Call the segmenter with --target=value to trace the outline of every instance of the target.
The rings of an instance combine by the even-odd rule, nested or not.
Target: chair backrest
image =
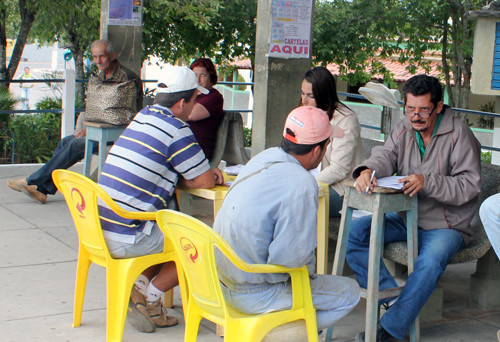
[[[99,199],[108,205],[114,212],[123,217],[147,220],[154,220],[156,213],[134,213],[126,211],[117,205],[104,190],[90,179],[76,172],[65,170],[55,170],[52,174],[53,179],[56,186],[64,196],[76,227],[81,245],[85,248],[90,255],[104,263],[111,257],[108,250],[102,231],[98,208],[98,203]]]
[[[202,222],[194,218],[179,212],[170,210],[160,210],[157,214],[157,222],[162,229],[168,236],[173,245],[180,263],[183,269],[189,290],[190,298],[194,299],[198,305],[204,310],[220,317],[224,317],[226,304],[221,289],[215,259],[215,247],[219,250],[237,265],[241,261],[227,244],[213,229]]]
[[[234,112],[226,112],[225,110],[223,119],[220,124],[217,133],[215,146],[210,164],[212,168],[217,167],[222,159],[231,165],[240,164],[245,164],[249,159],[244,146],[243,127],[243,122],[240,113]]]
[[[93,182],[89,179],[77,173],[64,170],[54,170],[53,175],[54,183],[64,196],[76,227],[81,245],[86,249],[88,253],[100,259],[104,262],[110,257],[102,232],[98,210],[98,199],[99,195],[106,197],[107,195]]]

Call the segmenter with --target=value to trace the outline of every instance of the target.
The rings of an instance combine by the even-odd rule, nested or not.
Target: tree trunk
[[[14,76],[17,69],[30,31],[33,24],[38,7],[36,1],[32,2],[28,0],[19,0],[19,7],[20,15],[21,19],[20,26],[17,38],[7,70],[7,79],[11,80]]]
[[[7,41],[6,38],[6,21],[7,13],[5,8],[0,8],[0,79],[8,79],[7,75],[6,60]],[[9,85],[4,83],[2,85],[7,86]]]
[[[72,51],[75,60],[75,64],[76,78],[79,79],[83,79],[84,77],[83,55],[83,51],[79,50],[80,51]],[[83,103],[83,102],[85,98],[84,89],[85,91],[84,83],[80,82],[79,81],[76,85],[76,97],[77,95],[76,103],[79,104]]]

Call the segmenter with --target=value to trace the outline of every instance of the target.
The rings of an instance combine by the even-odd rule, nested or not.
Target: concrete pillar
[[[476,304],[485,310],[500,309],[500,293],[498,290],[500,287],[500,263],[492,248],[486,254],[477,261],[476,272],[471,276],[470,285],[470,298],[471,302]]]
[[[63,92],[62,111],[61,134],[61,138],[65,137],[74,133],[75,125],[75,109],[76,87],[76,74],[75,69],[65,68],[65,74],[64,76],[65,80]]]
[[[496,117],[494,120],[494,126],[493,137],[492,146],[496,147],[500,147],[500,118]],[[492,154],[492,159],[491,163],[495,165],[500,165],[500,152],[493,151]],[[495,107],[495,113],[500,113],[500,96],[496,96]]]
[[[142,49],[142,26],[109,25],[109,0],[101,0],[101,12],[100,35],[100,39],[107,39],[111,41],[115,50],[116,56],[120,63],[140,76],[141,74],[142,61],[141,57]]]
[[[252,127],[252,157],[267,148],[280,145],[285,120],[288,113],[300,103],[300,89],[303,75],[311,66],[310,58],[290,59],[277,58],[268,56],[271,33],[271,25],[272,19],[271,10],[272,0],[258,0],[257,22],[254,91],[254,107]]]
[[[55,71],[57,70],[58,66],[58,52],[59,54],[58,47],[59,49],[57,40],[56,42],[54,42],[53,46],[51,62],[51,69]]]

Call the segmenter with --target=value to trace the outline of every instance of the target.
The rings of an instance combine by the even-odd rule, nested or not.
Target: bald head
[[[93,61],[96,65],[99,70],[105,72],[108,76],[112,71],[114,66],[115,54],[111,42],[107,40],[96,40],[91,46],[91,50]]]

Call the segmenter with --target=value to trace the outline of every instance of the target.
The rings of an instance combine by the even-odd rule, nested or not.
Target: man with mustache
[[[377,341],[396,341],[404,338],[410,326],[435,288],[448,263],[458,251],[472,240],[471,222],[480,190],[480,145],[468,126],[453,116],[451,108],[443,104],[441,83],[435,78],[425,75],[417,75],[408,80],[403,89],[405,118],[394,127],[384,146],[374,147],[370,158],[353,170],[357,192],[370,194],[377,182],[377,178],[370,179],[374,170],[379,178],[395,174],[405,176],[402,180],[404,193],[410,196],[418,196],[418,255],[413,272],[409,276],[399,297],[387,299],[389,308],[380,320],[377,332]],[[352,221],[346,258],[361,287],[367,287],[368,253],[371,222],[371,215]],[[384,244],[399,241],[406,241],[407,236],[405,219],[396,213],[388,213],[385,220],[384,233]],[[396,282],[381,260],[379,290],[396,287]],[[356,335],[356,341],[365,341],[365,332]]]

